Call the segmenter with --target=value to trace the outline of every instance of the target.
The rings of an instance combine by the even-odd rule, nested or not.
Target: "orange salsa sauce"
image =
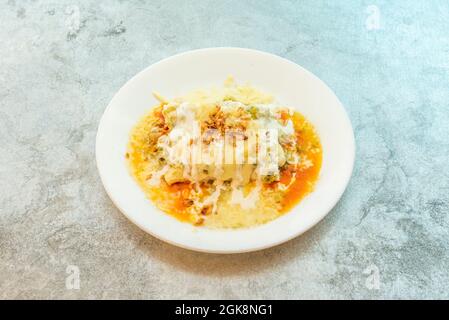
[[[292,121],[295,129],[297,141],[299,145],[303,146],[302,150],[301,157],[305,157],[313,164],[309,167],[296,171],[296,179],[288,189],[282,200],[282,208],[281,212],[284,213],[288,211],[292,208],[309,193],[313,190],[314,185],[319,176],[322,162],[322,148],[319,138],[311,124],[300,114],[295,112],[295,113],[292,117]],[[286,170],[282,171],[281,176],[280,183],[287,184],[291,181],[293,174],[294,167],[289,166]]]

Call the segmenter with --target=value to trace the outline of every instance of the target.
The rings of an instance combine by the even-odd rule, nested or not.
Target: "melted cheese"
[[[156,186],[160,184],[160,180],[169,169],[170,168],[169,165],[165,165],[162,169],[152,174],[150,179],[147,181],[148,185],[152,186]]]
[[[314,134],[313,127],[299,114],[290,109],[275,106],[268,95],[263,96],[253,89],[230,85],[226,89],[194,94],[187,98],[168,100],[159,95],[154,94],[161,103],[153,112],[139,123],[132,133],[128,158],[134,175],[143,189],[159,208],[181,220],[209,227],[242,227],[255,225],[272,220],[288,210],[311,190],[318,176],[322,155],[319,140]],[[247,130],[244,135],[231,135],[232,139],[228,141],[224,138],[224,149],[221,141],[199,139],[200,133],[207,128]],[[256,138],[260,133],[259,129],[268,130],[277,138],[268,141],[267,148],[269,152],[257,158],[260,145]],[[213,155],[208,165],[204,162],[209,152]],[[296,152],[299,143],[303,152],[301,156]],[[160,161],[165,161],[165,165],[159,165]],[[223,162],[216,160],[223,157]]]
[[[212,205],[212,214],[215,214],[217,210],[217,205],[221,192],[223,188],[223,182],[221,181],[220,180],[217,184],[215,189],[214,192],[207,197],[202,201],[202,207],[210,205]]]
[[[231,195],[230,204],[238,204],[243,209],[250,209],[255,207],[256,203],[259,199],[262,186],[261,179],[257,180],[256,186],[250,191],[248,195],[245,196],[242,189],[241,188],[236,186],[232,186],[232,193]]]

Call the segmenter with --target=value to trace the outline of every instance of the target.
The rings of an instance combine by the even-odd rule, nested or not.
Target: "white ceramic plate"
[[[301,234],[319,222],[335,205],[343,193],[352,173],[355,151],[355,144],[351,124],[343,107],[333,92],[318,78],[297,64],[277,56],[259,51],[237,48],[212,48],[186,52],[170,57],[150,66],[128,81],[116,94],[106,109],[99,125],[96,141],[96,154],[97,164],[102,181],[109,196],[122,213],[143,230],[162,240],[181,247],[204,252],[223,253],[247,252],[266,248],[282,243]],[[212,230],[183,223],[157,209],[145,196],[128,172],[124,157],[130,131],[141,116],[158,103],[152,95],[152,91],[157,91],[170,98],[175,97],[194,89],[217,85],[221,85],[228,75],[233,75],[237,82],[248,82],[264,91],[273,94],[278,102],[296,108],[313,123],[319,134],[323,149],[323,159],[321,173],[314,191],[303,199],[292,211],[269,223],[254,228],[231,230]]]

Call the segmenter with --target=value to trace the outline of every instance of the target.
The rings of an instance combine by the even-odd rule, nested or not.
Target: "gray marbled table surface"
[[[209,1],[54,1],[0,0],[0,298],[287,298],[448,298],[449,266],[449,1]],[[354,174],[342,199],[325,220],[304,235],[278,247],[255,253],[223,256],[191,252],[162,243],[132,225],[113,205],[104,191],[96,169],[94,148],[97,125],[107,103],[124,82],[145,67],[163,58],[186,50],[213,46],[234,46],[254,48],[278,54],[302,65],[320,77],[336,92],[348,111],[355,131],[357,152]],[[71,277],[79,274],[79,289]]]

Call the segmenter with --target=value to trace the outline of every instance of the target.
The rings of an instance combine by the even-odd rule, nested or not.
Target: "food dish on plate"
[[[211,228],[238,228],[259,225],[275,219],[288,211],[312,190],[319,176],[322,158],[322,149],[319,138],[313,126],[307,119],[294,109],[276,104],[272,96],[249,85],[238,85],[229,77],[223,87],[195,91],[178,98],[169,100],[155,93],[160,103],[143,116],[131,131],[126,157],[131,174],[148,197],[158,208],[182,221]]]

